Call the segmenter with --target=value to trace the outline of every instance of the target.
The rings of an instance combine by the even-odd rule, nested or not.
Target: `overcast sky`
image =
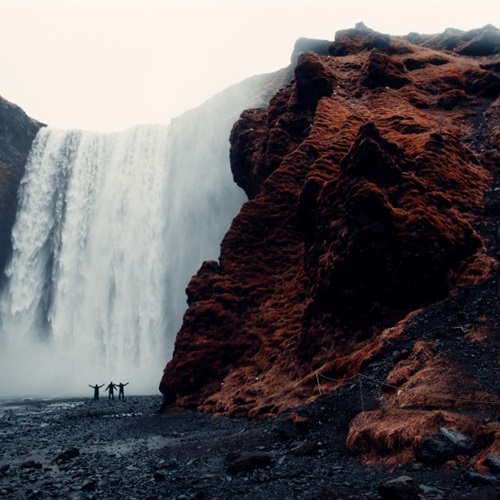
[[[360,21],[380,32],[401,36],[410,32],[437,33],[449,27],[467,30],[490,24],[500,27],[500,1],[392,1],[249,1],[119,1],[0,1],[0,95],[22,107],[30,116],[55,127],[107,131],[120,130],[139,123],[165,123],[188,108],[195,107],[219,91],[252,75],[274,71],[287,65],[296,39],[302,37],[333,39],[336,30],[350,28]]]

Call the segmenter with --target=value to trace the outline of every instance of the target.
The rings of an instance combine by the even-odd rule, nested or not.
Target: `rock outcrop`
[[[436,37],[412,34],[400,39],[375,32],[360,23],[355,29],[338,32],[325,56],[323,41],[317,53],[310,51],[297,55],[294,80],[275,95],[267,109],[245,110],[231,132],[231,162],[234,180],[249,196],[222,242],[219,262],[205,262],[187,287],[188,306],[172,358],[165,369],[160,387],[167,408],[191,408],[216,414],[257,418],[270,417],[313,401],[340,388],[360,386],[361,400],[372,402],[352,420],[346,445],[367,460],[401,460],[414,455],[426,436],[446,426],[471,438],[475,464],[500,450],[499,432],[493,423],[480,424],[460,410],[474,410],[484,419],[500,400],[494,372],[498,363],[498,285],[497,281],[500,191],[498,184],[500,120],[499,30],[491,26],[469,32],[450,30]]]
[[[24,173],[24,168],[34,139],[39,129],[44,125],[28,117],[22,109],[0,97],[0,270],[3,270],[11,251],[11,232],[15,219],[17,208],[17,192],[19,184]]]

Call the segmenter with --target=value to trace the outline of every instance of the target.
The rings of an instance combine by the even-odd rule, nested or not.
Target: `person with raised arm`
[[[90,385],[89,383],[89,387],[93,388],[94,390],[94,400],[99,400],[99,389],[103,387],[105,385],[103,384],[99,386],[98,384],[94,385]]]
[[[109,382],[111,383],[106,387],[106,389],[104,390],[109,391],[108,397],[108,401],[110,399],[114,399],[114,390],[117,389],[117,384],[116,386],[113,382]]]
[[[123,400],[124,400],[124,387],[130,383],[128,382],[124,384],[120,382],[118,385],[119,390],[118,399],[120,399],[120,395]]]

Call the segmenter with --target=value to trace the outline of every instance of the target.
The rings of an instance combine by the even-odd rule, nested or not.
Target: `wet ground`
[[[357,410],[357,397],[347,389],[341,398],[330,396],[303,411],[309,424],[298,433],[286,424],[286,414],[281,420],[258,422],[221,418],[190,412],[160,415],[161,396],[132,396],[123,401],[81,399],[0,401],[0,497],[16,499],[43,498],[88,499],[266,499],[378,499],[380,485],[403,475],[410,476],[419,489],[420,498],[500,498],[498,485],[473,485],[464,478],[463,470],[428,469],[409,465],[404,469],[365,468],[346,453],[344,447],[343,419],[350,419]]]

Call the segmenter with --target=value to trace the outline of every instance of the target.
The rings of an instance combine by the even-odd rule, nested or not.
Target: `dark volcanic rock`
[[[494,485],[498,484],[498,480],[495,476],[468,471],[464,474],[468,482],[475,485]]]
[[[404,38],[407,40],[433,49],[452,51],[465,56],[491,56],[500,53],[500,30],[492,25],[486,25],[484,27],[468,31],[464,31],[452,28],[446,29],[443,33],[435,35],[425,35],[411,34]]]
[[[469,438],[461,434],[449,429],[441,428],[439,432],[425,439],[420,447],[417,451],[417,458],[427,464],[438,463],[442,463],[455,458],[459,455],[469,455],[472,451],[472,444]]]
[[[500,30],[490,24],[480,29],[471,31],[464,36],[464,41],[456,50],[459,54],[469,56],[487,56],[496,54],[500,52]]]
[[[96,480],[88,480],[83,483],[81,488],[83,492],[84,491],[94,491],[96,488],[97,490],[97,485],[98,485]]]
[[[56,461],[65,462],[80,455],[80,452],[78,448],[74,447],[70,447],[56,457]]]
[[[162,396],[129,396],[126,401],[95,401],[91,399],[0,401],[0,423],[16,415],[23,424],[2,429],[1,444],[2,463],[10,464],[9,468],[0,474],[0,498],[16,499],[41,498],[93,498],[102,500],[131,499],[198,499],[284,500],[379,499],[380,485],[386,485],[395,495],[417,485],[421,500],[497,499],[499,485],[470,479],[461,467],[419,467],[402,463],[395,467],[366,467],[346,451],[344,442],[346,425],[358,409],[359,394],[351,388],[344,388],[338,392],[295,410],[292,420],[300,427],[303,441],[321,444],[318,454],[304,455],[290,453],[291,445],[274,432],[275,426],[293,414],[279,415],[276,420],[253,420],[220,417],[189,411],[158,414]],[[27,460],[51,463],[57,450],[68,450],[71,446],[80,449],[81,454],[66,462],[41,469],[21,469],[20,465]],[[235,473],[228,473],[229,463],[246,457],[248,462],[241,461]],[[400,495],[385,498],[413,498]]]
[[[357,23],[355,29],[342,30],[338,31],[335,36],[335,40],[330,46],[329,52],[333,56],[339,57],[357,54],[362,51],[370,51],[374,49],[386,52],[390,51],[391,43],[391,37],[385,34],[379,33],[369,28],[362,23]]]
[[[272,461],[272,457],[267,453],[262,453],[255,452],[251,453],[237,453],[228,457],[228,465],[227,469],[230,474],[247,473],[270,465]]]
[[[314,455],[318,453],[319,449],[318,445],[309,441],[304,441],[293,444],[290,449],[291,453],[298,456],[310,456]]]
[[[392,463],[412,460],[425,438],[445,426],[470,437],[472,449],[463,459],[478,467],[488,455],[497,454],[500,437],[493,421],[483,424],[477,419],[488,417],[500,398],[495,382],[498,351],[498,225],[500,113],[497,55],[464,55],[452,50],[482,39],[490,28],[471,32],[450,30],[440,35],[413,35],[400,39],[377,33],[361,24],[337,34],[328,56],[306,51],[298,59],[294,80],[274,95],[268,108],[244,111],[230,134],[232,175],[249,197],[223,240],[219,262],[204,263],[187,287],[188,306],[171,361],[167,365],[159,388],[165,396],[165,410],[190,408],[221,415],[256,418],[272,417],[347,387],[360,387],[362,412],[352,411],[343,435],[349,450],[364,460]],[[303,438],[291,421],[275,428],[282,441]],[[334,416],[343,405],[329,409]]]
[[[379,486],[378,491],[379,491],[381,500],[417,500],[420,498],[419,489],[410,476],[402,476],[389,481]]]
[[[276,434],[283,440],[287,440],[301,436],[302,436],[308,431],[309,427],[309,419],[303,416],[296,413],[292,413],[285,418],[276,423],[275,430]]]
[[[42,463],[34,460],[29,460],[24,462],[19,466],[23,469],[42,469],[43,465]]]
[[[293,67],[296,64],[300,55],[306,52],[312,52],[319,55],[325,56],[329,55],[329,49],[331,42],[328,40],[323,40],[304,38],[300,38],[296,41],[291,57],[291,63]]]
[[[491,471],[496,473],[500,473],[500,455],[496,454],[498,455],[492,455],[488,456],[484,462],[484,463]]]

